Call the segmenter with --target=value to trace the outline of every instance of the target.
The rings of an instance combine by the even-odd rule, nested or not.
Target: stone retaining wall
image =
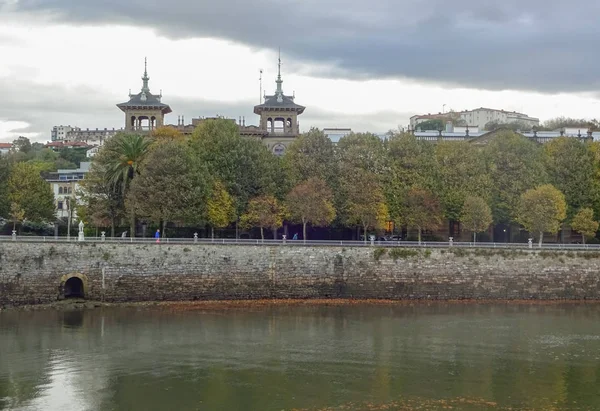
[[[45,303],[53,302],[64,297],[64,285],[72,276],[82,279],[86,298],[114,302],[126,301],[291,298],[472,299],[600,299],[600,252],[554,252],[530,250],[470,249],[403,249],[281,246],[139,244],[61,243],[0,243],[0,306]]]

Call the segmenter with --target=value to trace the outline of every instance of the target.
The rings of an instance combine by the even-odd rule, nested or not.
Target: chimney
[[[181,125],[184,126],[185,124],[184,117],[182,114],[181,119]]]
[[[243,125],[245,128],[245,116],[243,116]]]

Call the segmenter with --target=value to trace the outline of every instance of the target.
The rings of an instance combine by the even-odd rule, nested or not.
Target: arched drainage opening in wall
[[[65,282],[64,289],[64,298],[84,298],[84,287],[83,282],[80,278],[76,277],[71,277]]]

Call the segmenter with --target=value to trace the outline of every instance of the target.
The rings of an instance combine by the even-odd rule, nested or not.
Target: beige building
[[[475,126],[482,130],[484,129],[486,124],[493,121],[504,124],[518,122],[523,124],[529,127],[538,126],[540,122],[538,118],[531,117],[525,114],[514,111],[509,111],[485,108],[482,107],[474,110],[466,111],[460,113],[460,117],[470,126]]]
[[[264,97],[264,102],[254,107],[254,113],[260,116],[260,122],[258,127],[250,126],[243,124],[240,131],[243,136],[254,136],[260,138],[274,155],[283,155],[287,146],[300,134],[299,127],[298,116],[304,112],[305,107],[295,103],[295,96],[288,96],[284,94],[282,87],[283,81],[281,77],[281,59],[279,59],[277,80],[275,93]]]

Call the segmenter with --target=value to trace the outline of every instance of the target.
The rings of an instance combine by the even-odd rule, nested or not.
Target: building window
[[[63,187],[59,187],[58,190],[58,194],[63,194]]]
[[[58,201],[58,202],[57,206],[58,210],[63,210],[63,201]]]

